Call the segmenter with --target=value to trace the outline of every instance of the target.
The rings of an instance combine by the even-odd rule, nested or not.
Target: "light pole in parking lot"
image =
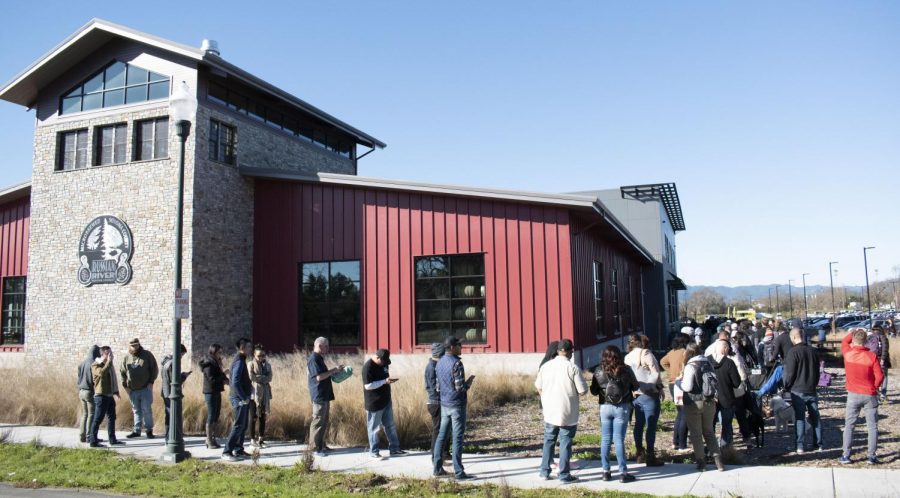
[[[836,308],[834,290],[833,279],[833,275],[832,264],[839,264],[835,261],[831,261],[833,262],[829,262],[829,270],[831,293],[832,306],[833,310],[831,323],[832,325],[832,334],[836,333],[835,332]]]
[[[805,276],[809,275],[811,273],[803,273],[802,275],[803,285],[804,307],[804,315],[806,320],[808,320],[808,302],[807,298],[806,287]]]
[[[778,293],[778,289],[781,285],[777,284],[773,287],[775,287],[776,303],[776,312],[775,310],[776,319],[780,310],[780,306]]]
[[[864,265],[866,285],[867,298],[869,318],[870,322],[869,326],[872,327],[872,312],[870,291],[869,284],[868,272],[867,267],[867,251],[876,247],[872,246],[870,247],[864,247]]]
[[[790,318],[793,318],[792,293],[792,285],[793,279],[789,279],[788,281],[789,301],[789,314]]]
[[[770,286],[768,289],[768,299],[769,309],[771,313],[773,309],[772,302],[772,289]]]

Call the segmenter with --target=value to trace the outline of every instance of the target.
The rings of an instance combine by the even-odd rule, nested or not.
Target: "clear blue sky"
[[[100,17],[197,47],[204,36],[218,40],[225,58],[387,142],[389,147],[360,161],[361,175],[541,191],[568,191],[652,182],[677,181],[688,230],[677,235],[679,272],[689,285],[785,283],[809,271],[809,283],[828,284],[827,261],[840,261],[838,283],[863,283],[862,247],[870,244],[870,278],[892,275],[900,255],[900,2],[560,2],[281,2],[220,2],[92,2],[88,5],[46,1],[6,3],[0,39],[0,79],[5,82],[92,17]],[[0,105],[0,185],[29,178],[34,115],[4,101]]]

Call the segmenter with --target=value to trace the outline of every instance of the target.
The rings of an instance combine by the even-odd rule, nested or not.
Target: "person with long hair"
[[[601,362],[594,372],[591,387],[591,393],[599,396],[600,406],[601,438],[601,461],[603,469],[602,480],[611,481],[609,454],[611,445],[614,441],[619,471],[619,480],[623,483],[634,481],[635,477],[627,472],[626,451],[624,441],[628,423],[632,412],[633,392],[639,390],[639,385],[631,368],[625,364],[622,354],[618,347],[610,345],[601,354]]]
[[[713,456],[717,469],[723,472],[724,468],[717,439],[715,435],[714,419],[716,414],[716,402],[714,397],[708,397],[703,395],[704,378],[711,374],[715,377],[715,372],[711,363],[707,357],[701,354],[701,348],[695,344],[689,344],[685,350],[685,364],[680,381],[680,386],[684,393],[684,414],[688,427],[690,440],[693,447],[697,470],[702,471],[706,470],[706,457],[704,451],[704,441],[709,452]]]
[[[628,337],[628,353],[623,360],[639,379],[639,395],[633,400],[635,419],[633,430],[633,435],[636,447],[636,462],[645,463],[648,467],[664,465],[662,461],[656,458],[655,443],[657,424],[660,415],[662,383],[660,375],[660,367],[652,352],[646,347],[643,334],[633,334]],[[643,445],[646,434],[646,447]]]
[[[670,395],[676,406],[676,418],[674,423],[673,440],[673,447],[676,452],[683,452],[688,451],[688,427],[683,412],[683,404],[682,397],[676,399],[674,390],[675,386],[675,380],[681,376],[685,361],[685,349],[691,342],[691,336],[683,333],[679,333],[674,337],[671,345],[671,349],[660,361],[661,366],[668,374]]]
[[[228,380],[222,368],[224,350],[220,344],[211,344],[208,349],[208,353],[200,360],[199,365],[203,374],[203,392],[207,409],[207,417],[205,427],[207,448],[212,449],[221,448],[215,437],[221,410],[221,399],[225,384]]]
[[[553,341],[548,344],[548,347],[544,357],[543,357],[541,362],[539,368],[544,366],[544,364],[553,359],[558,355],[558,351],[559,341]]]

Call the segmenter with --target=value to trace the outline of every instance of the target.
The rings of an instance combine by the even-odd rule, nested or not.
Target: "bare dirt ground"
[[[824,452],[807,452],[801,455],[794,454],[794,426],[783,432],[776,432],[774,420],[770,417],[766,420],[765,444],[764,448],[748,447],[741,443],[736,422],[734,427],[735,437],[734,451],[726,454],[727,461],[733,464],[811,466],[816,467],[835,466],[841,454],[846,395],[844,371],[836,361],[826,370],[834,375],[832,385],[819,391],[819,406],[823,422]],[[466,437],[466,451],[507,454],[525,456],[540,456],[542,446],[543,422],[536,394],[533,399],[507,404],[469,421]],[[888,401],[879,406],[879,422],[878,457],[881,462],[880,468],[900,469],[900,381],[900,376],[890,371]],[[582,398],[579,425],[573,451],[577,458],[599,459],[599,411],[596,398],[587,394]],[[672,430],[675,412],[670,407],[663,410],[657,434],[657,450],[666,461],[683,462],[690,457],[672,453]],[[863,417],[859,419],[854,434],[853,466],[865,466],[866,430]],[[633,449],[633,439],[630,425],[626,445]]]

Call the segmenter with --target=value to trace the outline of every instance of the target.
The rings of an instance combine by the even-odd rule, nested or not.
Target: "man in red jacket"
[[[843,340],[841,349],[844,360],[847,394],[845,421],[843,436],[843,453],[838,462],[844,464],[851,463],[850,457],[852,442],[853,431],[861,409],[865,407],[865,414],[868,433],[868,447],[867,464],[874,465],[879,463],[876,458],[877,440],[877,425],[878,389],[885,377],[875,353],[865,348],[866,333],[864,329],[858,328],[850,331]]]

